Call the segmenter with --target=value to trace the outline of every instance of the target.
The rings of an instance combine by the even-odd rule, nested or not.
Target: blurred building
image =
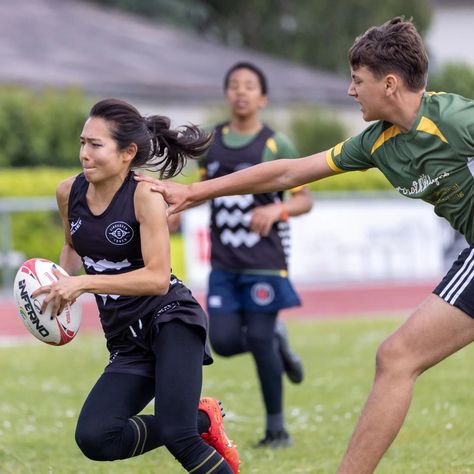
[[[304,66],[252,51],[224,46],[204,39],[185,30],[149,21],[143,18],[76,0],[0,0],[0,84],[18,84],[33,88],[78,86],[94,99],[100,97],[120,97],[132,101],[145,113],[155,112],[169,115],[177,125],[185,122],[204,123],[215,106],[222,105],[222,77],[230,65],[239,60],[250,60],[260,65],[270,78],[270,115],[281,124],[288,118],[288,111],[299,105],[322,105],[336,111],[348,126],[352,134],[365,127],[356,104],[346,95],[349,75],[343,76]],[[434,64],[449,60],[465,60],[474,64],[474,52],[471,46],[474,34],[474,2],[470,0],[433,0],[433,24],[426,38]]]
[[[346,77],[299,65],[251,51],[228,47],[205,40],[187,31],[149,21],[139,17],[75,0],[0,0],[0,84],[14,83],[34,88],[79,86],[88,94],[95,97],[113,96],[131,100],[145,113],[152,111],[169,115],[179,123],[190,121],[200,123],[213,104],[222,104],[222,78],[229,66],[240,60],[250,60],[260,65],[269,77],[271,105],[277,114],[293,104],[320,104],[358,114],[358,109],[346,94],[348,83]]]

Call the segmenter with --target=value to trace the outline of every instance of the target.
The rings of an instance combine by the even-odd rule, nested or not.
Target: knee
[[[118,459],[115,448],[116,443],[112,442],[107,442],[107,437],[98,425],[82,423],[78,422],[75,433],[75,440],[77,445],[83,454],[88,458],[95,461],[110,461]]]
[[[88,458],[92,460],[101,460],[101,458],[99,450],[101,445],[101,441],[100,437],[96,433],[91,430],[89,430],[82,425],[78,424],[76,428],[75,435],[75,440],[77,445],[83,454]]]
[[[225,357],[229,357],[236,354],[236,351],[231,346],[226,344],[222,341],[214,341],[214,343],[211,339],[211,345],[214,352],[220,356]]]
[[[221,356],[228,357],[234,355],[242,351],[242,336],[240,332],[238,335],[234,334],[213,333],[211,328],[210,335],[210,341],[213,351],[217,354]]]
[[[386,339],[379,347],[376,354],[376,377],[387,376],[395,377],[400,376],[406,376],[410,377],[418,375],[420,371],[417,366],[416,357],[411,352],[409,347],[404,343],[403,338],[395,333]]]

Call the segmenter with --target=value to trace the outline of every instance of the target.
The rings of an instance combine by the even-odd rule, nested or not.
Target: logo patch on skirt
[[[270,284],[266,283],[257,283],[251,287],[251,298],[256,304],[260,306],[264,306],[268,305],[273,302],[275,297],[275,293],[273,288]]]

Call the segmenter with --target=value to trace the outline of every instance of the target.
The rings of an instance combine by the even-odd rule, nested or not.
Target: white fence
[[[434,214],[432,207],[422,202],[384,195],[376,198],[358,197],[352,194],[336,198],[316,194],[313,210],[308,214],[291,219],[291,239],[290,274],[294,283],[311,284],[327,284],[347,282],[360,283],[384,280],[432,280],[440,277],[446,270],[446,254],[451,249],[454,233],[446,223]],[[187,281],[192,288],[202,288],[206,285],[209,268],[208,258],[209,254],[208,229],[209,211],[207,204],[184,212],[182,221],[185,240],[185,253]]]
[[[19,197],[17,198],[0,198],[0,266],[2,278],[1,287],[5,288],[9,288],[13,281],[14,274],[19,265],[24,261],[24,255],[14,250],[12,238],[11,219],[11,215],[18,212],[45,211],[57,211],[56,199],[52,197],[33,197],[23,198]],[[34,232],[34,228],[30,231]]]
[[[316,284],[351,282],[363,283],[384,280],[432,280],[441,276],[458,250],[466,245],[463,239],[459,239],[446,223],[434,214],[432,207],[422,202],[375,193],[368,195],[355,194],[340,195],[332,194],[314,194],[314,209],[308,214],[291,219],[291,231],[292,249],[290,260],[290,275],[295,283]],[[192,288],[205,288],[209,269],[208,206],[203,205],[183,212],[183,232],[185,240],[185,257],[187,281]],[[57,211],[55,198],[0,198],[0,261],[3,287],[9,287],[13,273],[24,257],[14,250],[11,232],[11,213],[28,211]]]

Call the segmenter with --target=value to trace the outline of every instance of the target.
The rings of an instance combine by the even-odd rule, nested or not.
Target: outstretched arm
[[[188,185],[183,185],[169,181],[160,181],[147,176],[140,175],[135,179],[148,181],[154,184],[152,190],[160,192],[169,205],[168,211],[169,215],[197,205],[206,200],[225,195],[252,194],[286,190],[330,176],[335,173],[326,162],[326,153],[323,152],[306,157],[297,159],[282,159],[263,163],[225,176]]]

